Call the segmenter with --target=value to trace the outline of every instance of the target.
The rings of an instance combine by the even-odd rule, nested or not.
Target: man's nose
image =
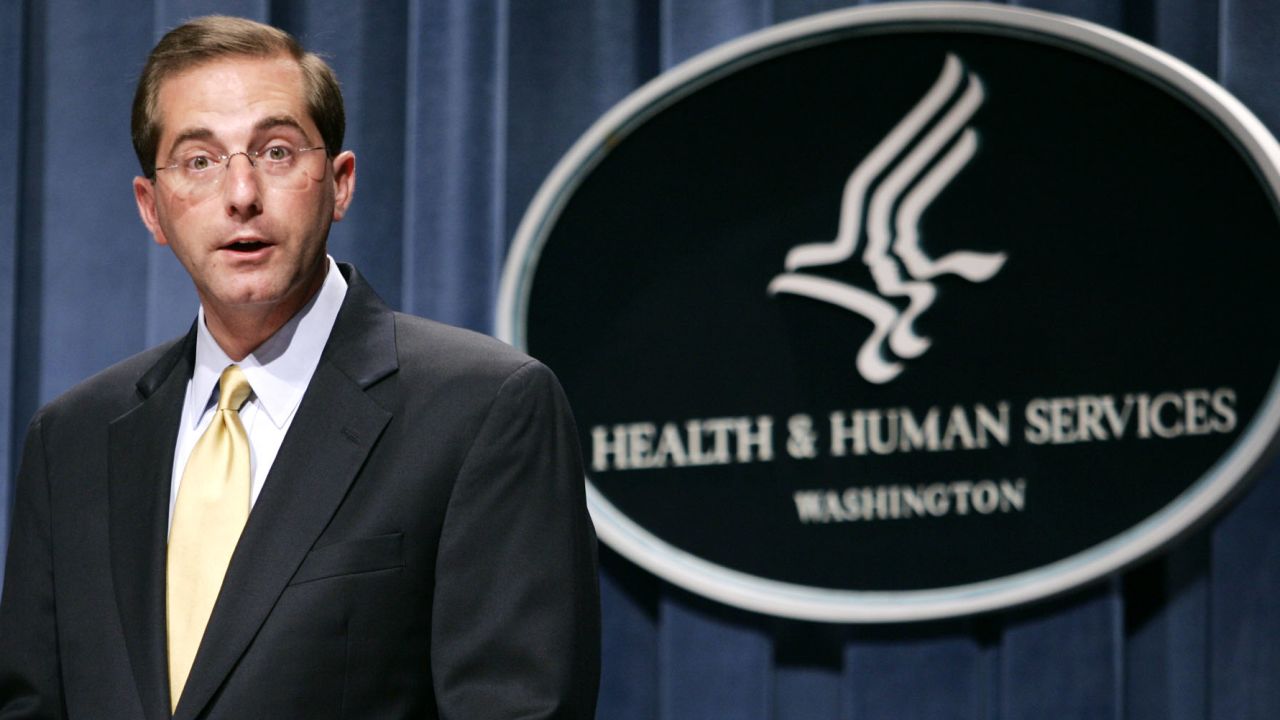
[[[260,179],[252,159],[248,154],[242,151],[230,155],[226,161],[223,182],[228,214],[254,216],[261,211]],[[243,156],[243,162],[237,162],[237,156]]]

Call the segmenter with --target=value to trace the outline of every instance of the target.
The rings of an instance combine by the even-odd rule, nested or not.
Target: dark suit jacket
[[[586,512],[577,436],[563,393],[547,368],[495,340],[389,310],[351,267],[342,267],[350,286],[325,351],[236,548],[175,718],[310,720],[329,718],[589,718],[594,713],[599,661],[599,614],[594,535]],[[166,527],[175,438],[194,355],[194,332],[123,362],[77,386],[39,412],[29,430],[18,484],[0,620],[0,718],[33,717],[152,720],[169,717],[164,611]]]

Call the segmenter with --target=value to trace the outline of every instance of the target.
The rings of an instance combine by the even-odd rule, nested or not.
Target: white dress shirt
[[[198,314],[194,372],[188,383],[174,456],[169,511],[170,522],[186,462],[196,443],[213,418],[217,400],[217,384],[222,371],[232,363],[240,366],[253,391],[239,413],[249,439],[251,462],[251,508],[256,501],[318,363],[347,290],[347,284],[330,256],[325,281],[312,300],[272,336],[237,364],[229,358],[207,329],[203,307]]]

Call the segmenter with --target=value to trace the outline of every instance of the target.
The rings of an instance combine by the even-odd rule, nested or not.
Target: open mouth
[[[256,241],[238,241],[226,246],[225,249],[237,252],[250,253],[261,249],[267,247],[267,243]]]

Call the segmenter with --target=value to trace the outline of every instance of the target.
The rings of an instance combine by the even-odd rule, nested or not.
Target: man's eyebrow
[[[255,131],[264,131],[279,127],[289,127],[296,130],[306,138],[306,132],[298,121],[291,116],[287,115],[279,115],[265,118],[255,124]]]
[[[171,144],[170,149],[176,148],[186,142],[193,140],[208,140],[213,138],[214,134],[210,129],[201,127],[196,127],[185,130],[178,135]]]

